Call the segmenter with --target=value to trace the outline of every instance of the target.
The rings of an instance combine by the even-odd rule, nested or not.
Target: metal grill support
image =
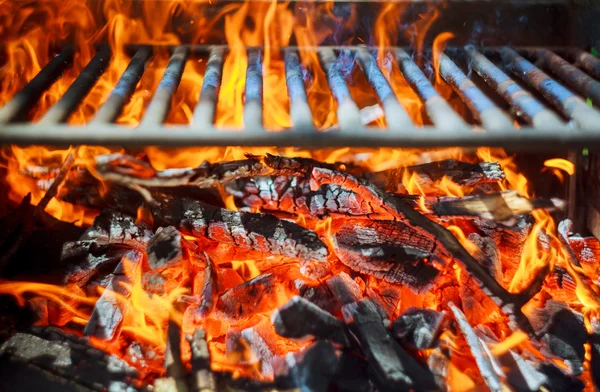
[[[199,48],[180,46],[173,48],[170,60],[139,127],[113,124],[136,87],[152,54],[152,47],[138,47],[130,63],[106,101],[88,125],[70,125],[65,123],[106,70],[110,57],[108,47],[102,47],[55,105],[49,108],[40,123],[19,122],[67,67],[74,54],[73,49],[65,48],[22,90],[0,110],[0,139],[1,143],[46,144],[159,145],[170,146],[213,145],[324,147],[392,147],[499,146],[532,150],[600,146],[600,113],[582,98],[600,99],[597,77],[600,63],[597,58],[579,51],[568,51],[574,59],[573,64],[551,51],[541,48],[484,48],[478,51],[473,46],[451,51],[463,51],[473,68],[494,91],[511,106],[511,114],[502,111],[487,94],[495,94],[489,90],[482,91],[448,55],[441,55],[440,74],[454,89],[480,122],[477,126],[468,125],[442,97],[406,51],[400,48],[389,48],[404,79],[420,98],[434,126],[415,127],[392,87],[395,78],[388,80],[379,66],[373,48],[361,47],[336,48],[330,47],[304,48],[315,51],[325,72],[332,95],[338,104],[337,115],[341,132],[330,130],[317,132],[305,88],[305,75],[298,48],[285,48],[283,54],[292,128],[286,132],[268,132],[263,123],[263,73],[261,48],[249,48],[243,114],[244,132],[234,129],[214,129],[226,47]],[[167,117],[187,62],[198,51],[209,55],[200,96],[190,125],[171,126],[166,133],[163,123]],[[365,91],[380,99],[386,118],[387,129],[366,127],[361,122],[359,109],[351,94],[344,68],[356,60],[372,89]],[[519,50],[528,57],[539,59],[543,68],[548,69],[577,92],[571,91],[520,55]],[[528,125],[515,130],[512,115],[522,118]],[[513,73],[525,83],[519,83],[505,72]],[[495,63],[499,54],[503,64]],[[567,126],[562,117],[572,120]]]

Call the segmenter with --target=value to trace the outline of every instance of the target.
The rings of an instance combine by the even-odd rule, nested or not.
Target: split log
[[[503,386],[502,382],[496,373],[489,357],[482,347],[482,343],[477,336],[469,324],[465,316],[451,301],[448,305],[453,313],[458,326],[465,338],[479,370],[481,375],[490,391],[495,392],[500,392],[503,390]]]
[[[346,323],[357,340],[368,360],[369,366],[373,371],[377,386],[383,391],[413,390],[420,391],[428,391],[437,389],[432,375],[428,369],[424,368],[394,340],[389,332],[385,327],[382,319],[374,304],[366,298],[359,301],[345,305],[342,310]]]
[[[119,245],[145,252],[147,243],[152,236],[152,232],[143,224],[137,224],[132,217],[113,210],[103,210],[100,215],[96,217],[92,226],[84,233],[80,239],[81,241],[92,240],[97,244],[102,245]]]
[[[54,328],[44,327],[30,331],[17,333],[0,346],[0,377],[3,389],[10,391],[46,391],[53,392],[63,391],[136,390],[141,386],[141,376],[136,369],[117,357],[93,347],[84,339],[73,336]]]
[[[301,352],[287,354],[282,358],[276,358],[274,362],[277,361],[276,371],[275,384],[281,388],[297,388],[301,391],[308,392],[327,392],[334,376],[337,371],[339,361],[334,348],[329,342],[323,341],[317,341]]]
[[[273,310],[283,305],[290,298],[299,293],[296,287],[295,280],[300,274],[296,266],[288,265],[282,265],[264,273],[242,284],[227,291],[220,296],[216,306],[215,313],[218,317],[228,321],[239,321],[255,315]]]
[[[434,347],[445,323],[445,313],[428,309],[412,308],[408,309],[394,321],[392,328],[394,337],[404,346],[416,350],[422,350]]]
[[[381,188],[396,193],[406,193],[402,180],[405,175],[409,178],[414,175],[417,183],[420,189],[427,193],[434,192],[438,190],[434,183],[446,177],[458,185],[472,187],[483,183],[503,181],[505,177],[503,170],[497,162],[483,162],[475,164],[458,161],[454,159],[448,159],[414,166],[365,174],[364,178]]]
[[[195,330],[191,339],[189,339],[192,353],[191,365],[192,369],[191,388],[192,392],[217,392],[217,385],[215,376],[211,369],[210,362],[210,353],[207,341],[206,340],[206,332],[200,327]]]
[[[294,223],[278,219],[272,215],[231,211],[194,200],[177,198],[167,198],[151,208],[155,219],[159,218],[176,227],[184,233],[211,239],[220,242],[229,243],[242,248],[307,260],[325,261],[328,253],[327,248],[314,231],[306,229]]]
[[[147,246],[148,265],[152,271],[160,271],[169,268],[178,264],[183,260],[182,238],[180,232],[173,226],[163,227],[158,228],[153,237],[149,239]]]
[[[498,306],[503,309],[512,321],[516,323],[519,327],[531,336],[536,336],[526,317],[522,313],[521,308],[530,298],[531,292],[526,289],[526,295],[512,294],[499,284],[462,245],[454,235],[444,227],[437,223],[432,221],[401,199],[389,196],[371,184],[361,182],[353,176],[324,169],[314,168],[311,177],[311,189],[316,189],[325,184],[333,184],[342,186],[358,194],[366,201],[407,224],[420,233],[436,242],[437,246],[434,255],[438,254],[440,259],[450,256],[459,263],[471,275],[486,294],[491,297]]]
[[[363,273],[394,283],[405,285],[417,293],[423,293],[432,287],[438,274],[438,270],[426,260],[433,257],[436,244],[432,239],[424,236],[404,223],[395,221],[348,220],[333,236],[336,254],[343,263],[354,270]]]
[[[217,271],[213,262],[209,255],[205,252],[202,252],[206,261],[206,267],[204,271],[204,279],[200,303],[195,313],[196,319],[203,320],[213,312],[217,304],[219,289]]]
[[[344,305],[352,303],[361,300],[363,297],[359,286],[349,275],[344,272],[341,272],[326,280],[326,285],[336,298]]]
[[[350,343],[349,338],[344,323],[319,307],[300,297],[295,296],[287,303],[274,312],[272,317],[272,321],[276,331],[279,335],[289,338],[305,338],[310,336],[319,339],[328,339],[344,346],[348,347]]]
[[[161,171],[156,170],[147,162],[128,155],[120,154],[96,156],[96,170],[103,179],[128,186],[134,185],[144,187],[167,187],[192,186],[204,188],[228,182],[238,178],[271,174],[272,170],[263,165],[259,157],[249,156],[244,160],[214,163],[205,162],[197,168],[189,168],[169,169]]]
[[[143,253],[132,250],[126,253],[124,257],[115,270],[113,278],[101,296],[97,301],[92,314],[84,330],[85,336],[93,336],[102,340],[112,340],[115,336],[123,319],[129,308],[127,300],[131,293],[128,286],[132,285],[132,274],[135,274],[140,267],[143,259]]]
[[[471,196],[467,196],[459,198],[441,197],[434,202],[425,202],[435,215],[442,216],[474,216],[482,219],[491,220],[503,223],[507,225],[511,225],[515,223],[517,217],[531,212],[537,209],[544,209],[548,211],[561,210],[565,208],[565,201],[554,198],[548,200],[544,199],[528,199],[520,195],[515,191],[505,191],[499,193]]]

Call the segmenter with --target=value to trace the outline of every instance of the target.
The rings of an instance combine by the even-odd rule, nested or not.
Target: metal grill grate
[[[440,75],[458,94],[479,124],[475,126],[468,124],[439,94],[405,49],[390,48],[405,79],[421,100],[433,126],[416,127],[398,100],[374,57],[375,51],[365,47],[350,47],[342,50],[352,52],[383,108],[387,129],[371,128],[361,125],[359,109],[353,99],[337,59],[340,48],[316,47],[332,93],[338,105],[339,130],[318,131],[314,128],[297,48],[284,48],[285,70],[293,128],[279,132],[271,132],[263,127],[262,48],[248,48],[243,131],[215,128],[213,124],[226,47],[193,47],[181,46],[173,48],[169,63],[139,126],[131,127],[114,123],[136,87],[152,54],[152,47],[138,47],[131,62],[106,101],[89,124],[80,126],[65,124],[68,117],[85,98],[106,69],[110,59],[110,51],[105,47],[101,48],[57,103],[48,110],[39,122],[19,122],[70,64],[74,54],[73,48],[66,47],[22,90],[0,110],[0,142],[19,144],[73,144],[190,146],[194,145],[217,146],[233,145],[254,146],[341,147],[382,147],[501,146],[510,148],[547,149],[600,146],[600,113],[585,100],[600,102],[600,59],[580,50],[566,49],[553,51],[543,48],[491,48],[479,50],[469,47],[447,51],[465,58],[472,68],[511,108],[528,125],[516,130],[512,116],[498,106],[447,54],[440,57]],[[189,126],[164,126],[172,99],[181,80],[186,63],[191,56],[203,52],[209,56],[200,96]],[[500,58],[501,68],[493,62],[492,58]],[[511,75],[522,80],[518,84]]]

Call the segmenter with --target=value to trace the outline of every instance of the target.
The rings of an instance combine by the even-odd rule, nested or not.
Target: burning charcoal
[[[268,336],[260,335],[266,330],[259,325],[254,327],[245,329],[241,332],[241,336],[249,346],[256,358],[260,359],[261,365],[261,372],[264,377],[269,378],[273,378],[274,374],[273,363],[272,365],[273,358],[284,353],[278,351],[275,345],[275,341]]]
[[[121,245],[145,251],[146,246],[152,235],[151,231],[142,225],[136,224],[134,218],[120,213],[120,212],[109,210],[104,210],[94,221],[93,225],[83,234],[80,240],[93,240],[100,245],[109,245],[107,244]]]
[[[195,200],[178,198],[172,199],[162,202],[152,210],[155,217],[159,217],[183,232],[221,242],[229,243],[243,248],[308,260],[325,261],[328,252],[326,247],[315,232],[304,228],[294,223],[278,219],[271,215],[251,213],[241,213],[212,206]]]
[[[404,287],[394,283],[390,283],[383,280],[379,280],[371,276],[369,276],[367,280],[367,285],[365,291],[365,296],[367,297],[385,311],[385,318],[389,319],[394,317],[401,303],[404,292]]]
[[[299,295],[304,299],[319,307],[321,309],[331,314],[339,314],[341,307],[339,301],[332,293],[325,283],[321,283],[316,286],[308,285],[303,282],[299,287]]]
[[[550,299],[542,309],[536,309],[536,314],[532,319],[532,324],[535,326],[543,325],[539,331],[542,340],[545,344],[544,351],[548,351],[547,355],[554,356],[563,359],[568,366],[570,371],[574,375],[580,375],[583,371],[583,364],[585,357],[585,350],[584,345],[587,341],[588,335],[584,322],[583,316],[569,309],[567,305]]]
[[[313,336],[319,339],[328,339],[348,347],[350,343],[346,332],[345,325],[339,320],[315,305],[300,297],[296,296],[283,306],[274,312],[272,318],[276,332],[280,335],[289,338],[303,338],[309,336]]]
[[[337,370],[339,360],[331,343],[324,341],[317,341],[302,352],[286,354],[284,358],[278,358],[281,363],[274,382],[281,388],[297,388],[303,392],[327,392],[333,377]]]
[[[507,382],[518,391],[538,391],[540,387],[548,383],[548,378],[542,373],[537,370],[531,363],[520,356],[510,349],[509,351],[497,357],[498,362],[505,370]]]
[[[544,209],[548,211],[552,211],[558,209],[563,209],[565,205],[564,201],[557,199],[543,200],[545,199],[528,199],[520,195],[515,191],[506,191],[501,193],[472,196],[467,196],[459,198],[450,198],[440,197],[438,201],[431,206],[434,213],[440,216],[476,216],[484,219],[513,224],[518,216],[529,213],[536,209]]]
[[[160,227],[149,241],[147,246],[148,262],[151,270],[160,270],[168,268],[181,262],[183,255],[181,241],[181,233],[175,228],[170,226],[168,227]]]
[[[438,312],[429,309],[409,308],[393,323],[393,334],[405,347],[409,347],[417,350],[421,350],[429,348],[433,348],[442,329],[446,315],[442,312]]]
[[[289,158],[270,154],[266,154],[264,158],[264,163],[280,174],[285,175],[291,175],[310,174],[313,168],[317,167],[330,169],[331,170],[335,170],[344,171],[348,169],[357,170],[357,168],[351,164],[336,162],[331,164],[315,160],[310,158],[296,157]]]
[[[192,354],[191,364],[192,368],[192,389],[191,387],[192,392],[216,392],[216,380],[210,366],[210,353],[207,341],[206,340],[206,332],[200,327],[195,330],[190,343]]]
[[[327,286],[337,299],[344,305],[352,303],[362,299],[362,294],[360,289],[356,282],[347,274],[342,272],[326,280]]]
[[[369,380],[368,367],[368,363],[363,357],[347,351],[343,351],[341,355],[338,366],[338,369],[333,381],[335,385],[340,391],[351,392],[374,392],[376,389]]]
[[[466,340],[469,347],[479,369],[481,375],[491,392],[499,392],[503,390],[503,385],[494,368],[493,364],[486,351],[481,345],[485,343],[481,342],[469,324],[463,313],[453,304],[449,302],[449,306],[453,313],[457,323]]]
[[[402,177],[407,174],[416,176],[418,187],[428,193],[437,191],[433,183],[445,177],[462,186],[475,186],[482,183],[502,181],[505,177],[504,173],[498,162],[483,162],[476,164],[472,164],[451,159],[434,162],[402,168],[366,174],[365,178],[381,188],[394,192],[402,193],[406,192],[402,183]]]
[[[342,309],[344,320],[359,343],[368,360],[369,366],[373,370],[376,384],[382,391],[413,390],[420,391],[437,390],[433,377],[429,370],[424,368],[402,348],[399,344],[395,342],[388,330],[384,327],[383,320],[374,304],[366,298],[359,301],[345,305]]]
[[[68,242],[64,244],[61,257],[62,263],[66,266],[63,279],[63,284],[75,284],[82,287],[95,276],[104,271],[114,269],[127,251],[126,248],[99,246],[92,240],[84,240],[82,241]]]
[[[115,269],[113,279],[96,303],[94,310],[84,330],[85,336],[93,336],[102,340],[112,340],[115,335],[124,316],[128,310],[128,305],[119,300],[117,296],[124,298],[128,298],[131,294],[125,285],[133,283],[125,270],[130,267],[133,271],[141,267],[143,256],[140,252],[134,251],[130,251],[125,254],[123,259]]]
[[[273,310],[282,305],[287,299],[298,293],[294,281],[295,277],[294,274],[298,274],[298,270],[286,265],[274,268],[274,269],[238,286],[231,289],[222,294],[218,300],[216,307],[216,311],[219,316],[229,321],[238,321],[252,316],[256,314]]]
[[[0,377],[3,390],[12,391],[82,391],[95,390],[124,391],[137,390],[136,385],[141,383],[141,375],[136,369],[114,355],[110,355],[92,346],[84,339],[69,335],[57,329],[45,327],[41,329],[35,329],[26,333],[17,333],[0,346]]]
[[[435,243],[401,222],[387,221],[349,221],[336,232],[334,240],[336,254],[344,264],[357,271],[368,274],[392,283],[397,283],[408,286],[417,293],[421,293],[431,288],[438,274],[438,270],[424,260],[430,257],[435,247]]]
[[[438,347],[430,351],[429,355],[427,358],[427,364],[431,371],[434,377],[436,384],[441,391],[447,391],[447,380],[449,371],[450,363],[448,356],[442,349]]]

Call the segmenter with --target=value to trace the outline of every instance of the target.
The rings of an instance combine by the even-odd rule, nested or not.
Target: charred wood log
[[[115,269],[112,280],[96,303],[94,310],[84,330],[85,336],[93,336],[102,340],[112,340],[117,332],[123,319],[129,308],[127,299],[131,294],[128,287],[132,284],[131,275],[135,273],[141,266],[143,258],[143,254],[133,250],[126,253],[123,259]]]
[[[412,349],[421,350],[434,347],[445,323],[445,313],[436,311],[429,309],[409,308],[400,316],[394,322],[392,328],[394,337],[404,346]]]
[[[290,158],[269,154],[264,157],[264,163],[275,171],[281,175],[293,175],[297,176],[302,175],[309,175],[313,168],[318,167],[338,171],[347,171],[349,170],[355,172],[360,171],[360,168],[352,164],[337,162],[330,164],[318,161],[312,158],[294,157]]]
[[[336,298],[344,305],[352,303],[361,300],[363,296],[359,286],[349,275],[344,272],[341,272],[326,280],[326,285]]]
[[[145,252],[147,243],[152,236],[152,232],[142,224],[137,224],[132,217],[113,210],[103,210],[100,215],[96,217],[92,226],[80,237],[80,241],[91,240],[100,245],[120,245],[125,247],[139,250]]]
[[[160,271],[178,264],[183,260],[183,251],[181,241],[181,233],[174,227],[170,226],[168,227],[162,227],[158,229],[152,238],[148,241],[147,248],[148,263],[151,270],[154,271]]]
[[[406,223],[421,234],[433,240],[437,245],[435,255],[439,255],[441,259],[449,256],[460,264],[475,280],[485,293],[491,297],[498,306],[502,308],[513,321],[528,334],[536,336],[526,317],[522,313],[521,308],[530,298],[526,288],[527,295],[511,294],[499,284],[463,246],[453,234],[444,227],[428,218],[416,210],[404,200],[387,195],[371,184],[361,182],[354,177],[343,173],[338,173],[324,169],[314,168],[311,176],[311,189],[316,189],[325,184],[333,184],[342,186],[358,194],[367,202],[374,206],[378,206],[383,211]]]
[[[469,324],[465,316],[455,305],[450,302],[448,305],[453,313],[458,326],[465,338],[472,354],[475,360],[481,375],[490,391],[495,392],[500,392],[503,390],[503,386],[502,382],[495,371],[492,363],[486,352],[485,352],[479,339]]]
[[[445,160],[379,172],[365,174],[365,179],[379,187],[395,193],[407,193],[402,182],[403,176],[411,177],[416,174],[416,180],[420,188],[427,192],[434,191],[433,184],[445,177],[446,177],[455,183],[464,186],[472,187],[484,183],[502,181],[505,177],[503,170],[497,162],[483,162],[476,164],[463,162],[452,159]]]
[[[114,247],[110,246],[98,246],[94,240],[84,240],[82,241],[66,242],[63,246],[61,259],[65,267],[66,265],[63,280],[63,284],[75,284],[81,288],[96,276],[106,272],[111,272],[120,261],[128,250],[127,248]]]
[[[520,195],[515,191],[505,191],[503,192],[483,195],[469,196],[458,198],[453,198],[441,197],[433,203],[429,203],[433,213],[439,216],[475,216],[483,219],[496,221],[509,225],[514,224],[517,217],[531,212],[536,209],[544,209],[551,211],[564,208],[566,204],[562,200],[553,198],[548,200],[544,199],[528,199]]]
[[[423,367],[394,340],[389,332],[385,327],[382,319],[374,304],[367,299],[344,305],[342,311],[346,323],[357,340],[368,360],[369,366],[373,371],[377,386],[383,391],[413,390],[420,391],[437,390],[433,377],[429,370]]]
[[[220,242],[230,243],[243,248],[308,260],[325,261],[328,253],[327,248],[314,231],[306,229],[294,223],[278,219],[272,215],[251,213],[241,213],[220,208],[190,199],[170,198],[153,207],[152,211],[155,217],[159,217],[185,233],[214,240]]]
[[[37,391],[97,391],[106,389],[111,390],[136,390],[141,384],[139,372],[124,361],[91,346],[86,340],[69,335],[57,329],[45,327],[24,333],[17,333],[0,346],[0,376],[3,388],[12,391],[22,390]]]
[[[543,386],[552,391],[568,391],[579,392],[583,391],[585,387],[585,383],[577,377],[567,374],[560,368],[550,361],[541,363],[537,366],[536,370],[540,372],[548,378],[548,382]]]
[[[272,319],[276,332],[283,337],[292,338],[304,338],[310,336],[320,339],[328,339],[344,346],[348,347],[350,343],[349,338],[344,323],[319,307],[300,297],[296,296],[273,313]]]
[[[349,351],[343,351],[339,359],[338,370],[333,381],[335,385],[339,390],[349,392],[375,392],[376,388],[369,379],[368,368],[368,362],[361,356]]]
[[[206,332],[200,327],[194,331],[193,337],[189,341],[191,346],[192,356],[191,362],[192,372],[191,388],[192,392],[217,392],[217,384],[215,376],[211,369],[210,362],[210,353],[207,341],[206,340]]]
[[[100,176],[106,180],[128,186],[134,185],[145,187],[173,187],[184,186],[209,187],[245,177],[271,174],[272,170],[265,166],[258,157],[248,156],[248,159],[236,161],[214,163],[204,162],[201,166],[194,168],[169,169],[161,171],[156,170],[147,162],[128,155],[118,154],[102,155],[96,157],[96,169]]]
[[[287,265],[282,265],[264,273],[238,286],[228,290],[219,297],[216,307],[215,312],[218,316],[228,321],[239,321],[250,317],[256,314],[273,310],[284,304],[287,300],[298,293],[294,280],[300,275],[298,269],[293,266]]]
[[[302,352],[286,354],[284,358],[279,358],[280,365],[276,372],[275,384],[281,388],[297,388],[301,391],[306,392],[327,392],[334,376],[337,371],[339,360],[334,348],[329,342],[323,341],[317,341]]]
[[[424,236],[409,226],[401,222],[389,221],[351,220],[340,227],[333,237],[336,254],[344,264],[356,271],[368,274],[392,283],[405,285],[415,292],[422,293],[432,287],[438,275],[438,270],[426,260],[433,256],[436,244],[432,239]]]
[[[571,374],[577,376],[583,372],[583,365],[585,358],[585,344],[588,338],[587,330],[584,323],[584,319],[582,315],[573,311],[565,304],[552,300],[548,300],[543,308],[539,308],[535,310],[535,315],[531,318],[533,326],[539,329],[538,333],[542,338],[544,345],[542,349],[545,355],[562,359],[569,368]]]

